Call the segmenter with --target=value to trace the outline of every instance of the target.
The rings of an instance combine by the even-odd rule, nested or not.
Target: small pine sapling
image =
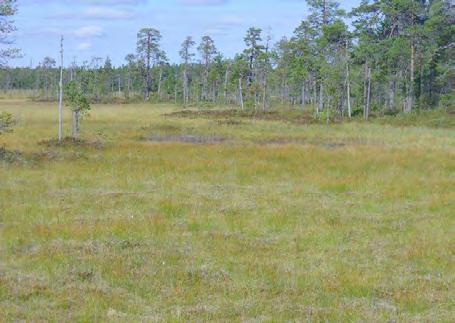
[[[79,134],[80,122],[81,117],[86,116],[89,112],[91,108],[88,98],[86,97],[81,88],[76,82],[72,81],[67,83],[65,87],[65,103],[72,111],[72,135],[73,139],[77,139]]]

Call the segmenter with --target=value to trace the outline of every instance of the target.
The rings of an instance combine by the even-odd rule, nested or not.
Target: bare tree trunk
[[[327,102],[326,111],[326,120],[327,126],[330,122],[330,111],[331,97],[329,97],[327,101],[329,102]]]
[[[63,35],[61,38],[61,61],[60,72],[59,91],[59,95],[58,116],[58,142],[61,143],[62,141],[63,134],[62,117],[62,111],[63,91],[63,67],[64,61],[63,63],[64,58],[63,39]]]
[[[424,106],[424,65],[422,55],[421,53],[420,64],[420,73],[419,92],[419,108],[423,108]]]
[[[119,73],[118,78],[118,96],[121,97],[121,77]]]
[[[346,99],[348,110],[348,115],[349,119],[352,119],[351,97],[350,84],[350,77],[349,54],[348,43],[348,39],[346,39],[345,45],[346,65],[346,94],[347,98]],[[342,109],[343,113],[344,109]]]
[[[159,78],[158,85],[158,97],[161,102],[161,87],[162,79],[163,71],[161,67],[160,68]]]
[[[346,79],[347,85],[346,83],[347,97],[348,115],[349,119],[352,119],[352,113],[351,100],[350,81],[350,74],[349,63],[347,63],[346,67]]]
[[[286,105],[288,105],[290,100],[289,95],[289,88],[288,81],[285,77],[284,82],[284,89],[285,101]]]
[[[365,108],[365,114],[364,116],[367,121],[369,118],[370,102],[371,94],[371,69],[372,68],[368,67],[367,78],[367,94]]]
[[[305,99],[306,101],[305,94],[306,89],[305,86],[305,81],[303,81],[301,92],[301,102],[302,100],[301,105],[303,111],[305,107]]]
[[[320,84],[319,99],[319,103],[317,111],[317,115],[321,112],[323,111],[324,105],[324,86],[322,80]]]
[[[313,76],[313,84],[312,82],[313,88],[313,92],[312,101],[313,109],[315,109],[317,104],[317,87],[316,80]]]
[[[76,111],[76,134],[77,138],[79,136],[80,126],[80,111],[78,111],[80,110]]]
[[[72,113],[72,137],[73,139],[77,139],[78,137],[78,112],[73,110]]]
[[[130,70],[128,68],[128,77],[127,90],[128,94],[127,95],[127,99],[128,99],[131,92],[132,85],[131,74]]]
[[[268,108],[267,95],[268,82],[267,71],[265,71],[264,79],[263,84],[263,111],[265,112],[267,109]]]
[[[227,104],[228,91],[228,87],[229,71],[229,67],[226,67],[225,73],[224,88],[224,103]]]
[[[389,80],[388,89],[388,109],[391,110],[395,110],[395,85],[393,80]]]
[[[184,107],[186,107],[188,103],[188,83],[187,72],[187,68],[185,67],[183,74],[183,103]]]
[[[240,77],[238,81],[239,98],[241,109],[243,112],[244,108],[243,91],[242,86],[242,81]]]
[[[202,91],[201,95],[202,101],[208,101],[208,81],[209,67],[209,63],[207,60],[205,63],[203,75],[203,84]]]
[[[412,35],[411,38],[411,49],[410,70],[410,76],[409,85],[408,100],[405,112],[409,113],[410,111],[411,113],[414,103],[414,95],[415,71],[416,55],[416,51],[414,35]],[[411,12],[412,16],[412,24],[414,27],[415,21],[415,16],[414,12]],[[412,4],[414,5],[414,0],[412,0]]]
[[[414,42],[412,39],[411,52],[410,73],[409,87],[407,105],[406,103],[406,108],[405,112],[409,113],[410,112],[411,112],[413,107],[414,101],[414,90],[415,70],[415,47]]]

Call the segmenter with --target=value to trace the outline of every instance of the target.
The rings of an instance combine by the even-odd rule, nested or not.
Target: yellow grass
[[[234,122],[211,118],[181,118],[163,116],[180,108],[167,105],[94,106],[90,117],[82,122],[82,137],[90,143],[84,146],[49,146],[38,143],[56,136],[56,107],[43,103],[0,100],[0,110],[13,113],[18,122],[13,133],[0,135],[0,146],[21,152],[18,162],[0,162],[0,320],[55,321],[430,321],[454,322],[454,300],[455,128],[404,127],[356,122],[327,126],[236,118]],[[224,138],[222,142],[179,142],[180,138],[207,139]],[[65,130],[69,130],[69,115],[66,111]],[[102,146],[89,144],[102,141]]]

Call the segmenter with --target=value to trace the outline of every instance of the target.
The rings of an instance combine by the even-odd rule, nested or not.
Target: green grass
[[[82,135],[87,144],[58,146],[42,144],[56,134],[56,108],[45,103],[3,100],[0,110],[12,113],[18,122],[13,132],[0,135],[0,145],[20,155],[17,162],[0,161],[0,321],[273,321],[431,321],[454,322],[454,300],[455,128],[421,124],[410,125],[355,122],[327,126],[270,118],[266,120],[240,115],[183,118],[172,114],[179,108],[165,105],[94,106],[90,118],[82,122]],[[440,115],[436,118],[449,118],[444,124],[453,124],[453,115]],[[199,143],[183,142],[182,138],[202,139]],[[65,129],[69,130],[69,115],[65,114]],[[224,141],[209,142],[216,137]]]

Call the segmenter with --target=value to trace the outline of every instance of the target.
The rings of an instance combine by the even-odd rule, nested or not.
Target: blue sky
[[[57,58],[59,49],[59,35],[63,34],[65,39],[66,63],[75,59],[79,62],[90,59],[95,56],[104,58],[108,55],[116,65],[122,64],[126,55],[135,51],[136,33],[141,27],[151,27],[159,29],[163,34],[162,46],[173,63],[179,61],[178,52],[181,43],[187,35],[192,35],[197,42],[203,34],[207,34],[213,37],[224,55],[230,57],[243,49],[243,38],[247,28],[254,25],[270,31],[275,42],[284,35],[290,35],[295,28],[308,13],[304,0],[18,0],[19,12],[15,19],[18,30],[15,36],[17,47],[21,48],[24,57],[11,62],[14,65],[35,65],[46,56]],[[340,1],[343,8],[348,9],[358,4],[360,0]]]

